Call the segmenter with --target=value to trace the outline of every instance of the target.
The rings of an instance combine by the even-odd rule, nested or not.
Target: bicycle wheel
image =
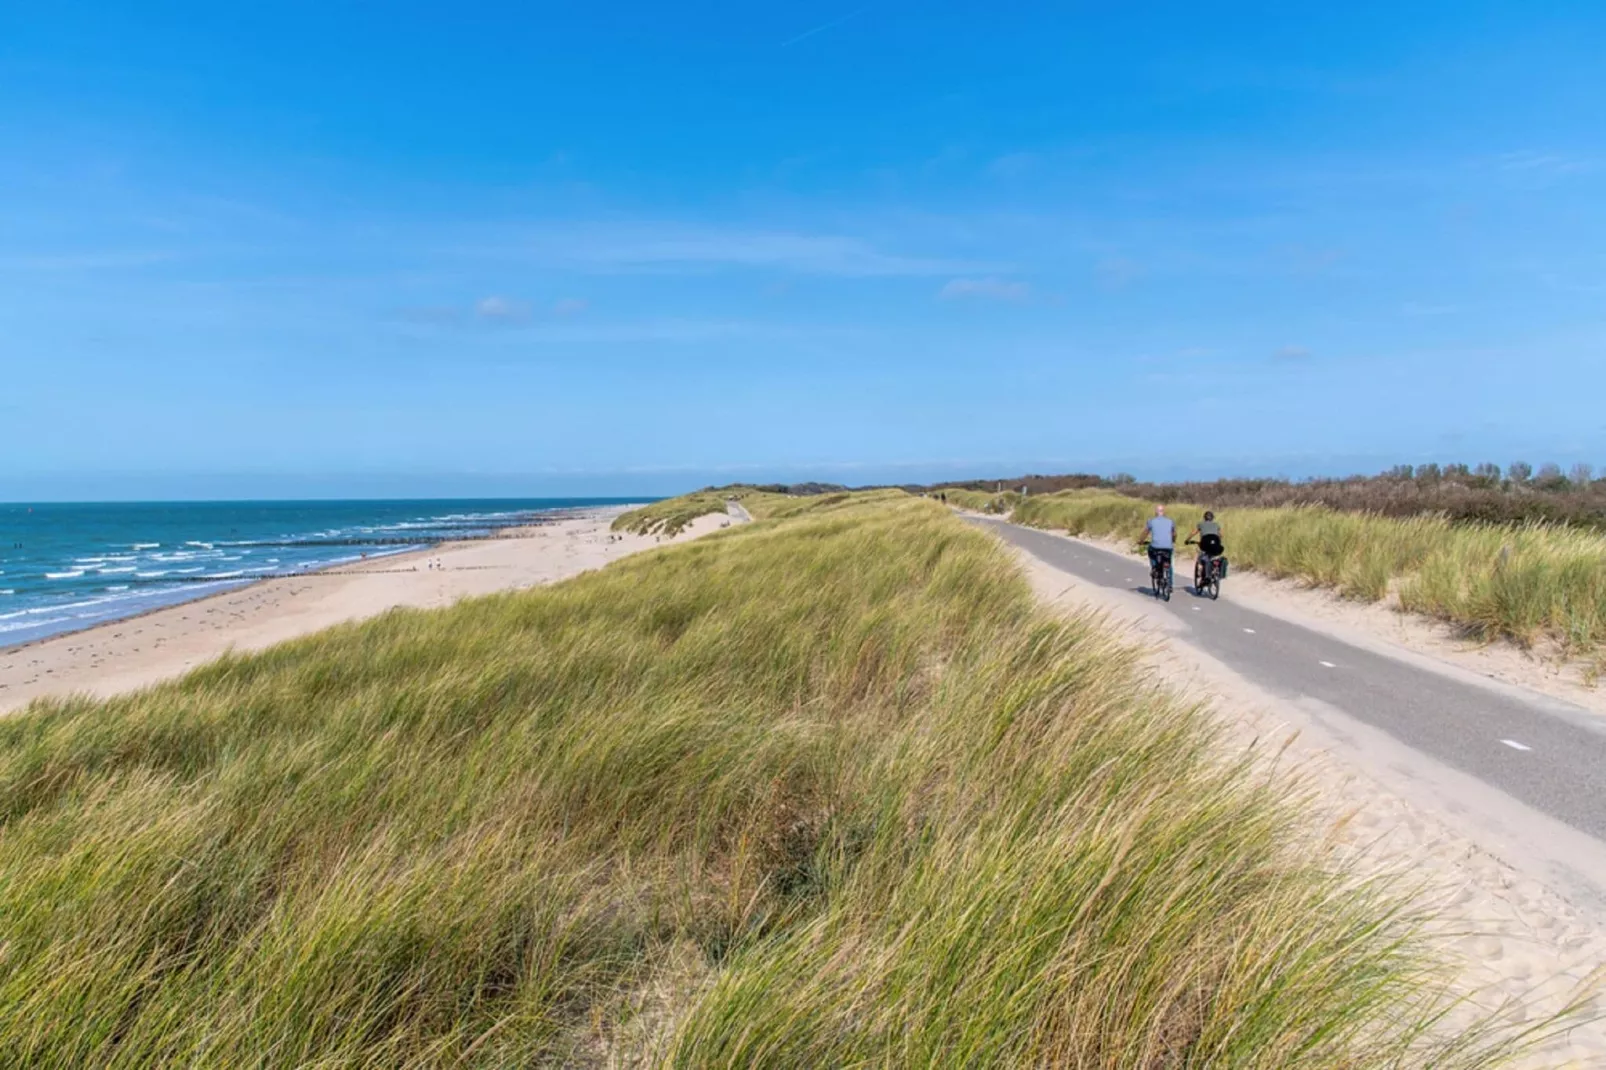
[[[1168,562],[1163,568],[1163,577],[1161,583],[1161,598],[1165,601],[1169,601],[1171,596],[1173,585],[1173,575],[1171,566]]]

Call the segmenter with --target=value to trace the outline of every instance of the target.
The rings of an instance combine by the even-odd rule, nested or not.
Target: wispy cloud
[[[976,278],[954,278],[942,287],[938,295],[942,300],[983,299],[1018,303],[1026,301],[1032,295],[1029,285],[1023,282],[994,277]]]
[[[505,326],[526,324],[532,319],[532,309],[529,303],[497,295],[482,298],[467,307],[452,305],[429,305],[404,307],[396,312],[396,318],[411,324],[433,327],[462,327],[475,323]]]
[[[780,48],[788,48],[812,37],[840,26],[849,21],[858,17],[868,10],[868,5],[804,31],[780,44]]]
[[[1459,310],[1457,306],[1445,304],[1435,304],[1407,301],[1402,304],[1400,310],[1403,315],[1422,317],[1449,315]]]
[[[1585,172],[1594,169],[1594,162],[1583,156],[1567,153],[1522,150],[1502,154],[1496,158],[1496,166],[1503,170],[1557,177]]]
[[[1292,363],[1305,361],[1311,358],[1312,354],[1308,348],[1296,345],[1286,345],[1276,350],[1273,354],[1273,360],[1282,363]]]
[[[1006,179],[1018,178],[1032,171],[1040,162],[1039,154],[1031,152],[1013,152],[994,158],[985,169],[989,176]]]
[[[1301,244],[1296,244],[1282,250],[1282,255],[1291,270],[1299,274],[1322,274],[1332,269],[1344,259],[1345,253],[1342,249],[1331,247],[1317,247]]]
[[[507,330],[465,331],[468,324],[461,319],[427,326],[451,326],[474,340],[476,349],[482,345],[494,350],[512,348],[521,351],[546,345],[569,345],[639,343],[701,343],[735,339],[771,341],[847,341],[868,338],[877,332],[860,328],[738,320],[702,319],[652,319],[597,323],[580,320],[536,320],[512,323]]]
[[[459,324],[464,320],[464,310],[454,306],[416,306],[399,309],[396,316],[405,322],[429,326],[447,326]]]
[[[866,240],[852,236],[776,230],[721,229],[647,222],[635,224],[574,225],[545,228],[498,247],[457,250],[473,256],[499,256],[536,261],[555,268],[600,273],[689,272],[736,268],[751,268],[843,277],[925,276],[1010,270],[1009,266],[885,251]]]
[[[588,308],[589,302],[584,299],[576,298],[564,298],[555,302],[553,306],[553,313],[558,316],[563,317],[578,315]]]
[[[86,251],[63,253],[26,254],[11,256],[0,256],[0,270],[55,272],[85,271],[145,267],[177,259],[177,254],[167,251]]]
[[[480,299],[474,306],[474,313],[480,320],[502,323],[519,323],[529,319],[531,310],[528,303],[494,295]]]
[[[1113,256],[1101,259],[1095,267],[1095,271],[1100,281],[1104,286],[1114,289],[1123,289],[1142,275],[1142,268],[1134,261],[1125,257]]]

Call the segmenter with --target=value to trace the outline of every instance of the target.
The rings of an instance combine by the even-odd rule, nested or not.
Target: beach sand
[[[693,538],[736,522],[727,516],[703,516],[674,539],[611,533],[608,526],[621,509],[608,509],[535,527],[511,529],[491,539],[442,544],[434,549],[378,558],[325,571],[265,580],[247,587],[0,652],[0,714],[14,712],[36,698],[82,693],[101,697],[139,688],[179,675],[230,650],[253,651],[343,622],[368,618],[395,607],[444,607],[463,598],[555,582],[656,545]]]

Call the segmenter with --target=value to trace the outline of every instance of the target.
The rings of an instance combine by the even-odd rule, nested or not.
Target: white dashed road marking
[[[1509,747],[1515,750],[1522,751],[1531,751],[1532,748],[1519,742],[1509,739],[1501,739],[1500,742]]]

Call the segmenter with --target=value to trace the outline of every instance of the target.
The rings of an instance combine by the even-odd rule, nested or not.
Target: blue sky
[[[812,477],[853,482],[1078,469],[1162,475],[1344,472],[1424,460],[1606,462],[1606,8],[1599,4],[854,4],[15,4],[0,16],[0,498],[668,491],[713,480]]]

